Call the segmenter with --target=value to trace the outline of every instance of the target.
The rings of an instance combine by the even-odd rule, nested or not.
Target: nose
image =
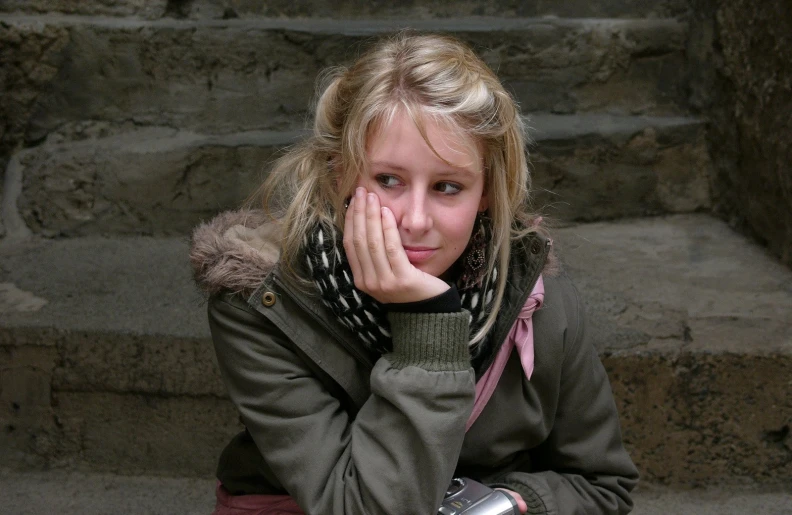
[[[405,204],[402,208],[401,227],[408,232],[415,234],[420,234],[432,228],[433,220],[429,210],[427,195],[422,191],[413,190],[407,196]]]

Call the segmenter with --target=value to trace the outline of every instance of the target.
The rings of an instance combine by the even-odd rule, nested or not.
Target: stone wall
[[[721,2],[694,0],[690,40],[691,55],[701,64],[693,81],[692,95],[693,103],[709,116],[710,124],[710,148],[715,170],[712,188],[714,210],[738,230],[750,234],[763,243],[786,264],[792,266],[792,120],[792,4],[787,0],[770,0],[763,2],[732,0]]]
[[[375,1],[367,0],[271,0],[264,2],[257,0],[79,0],[3,0],[0,4],[0,12],[19,12],[39,14],[60,13],[70,15],[105,16],[126,16],[152,20],[167,17],[195,19],[224,19],[262,16],[271,17],[285,17],[350,19],[400,17],[424,17],[437,18],[467,16],[492,16],[523,17],[550,15],[566,17],[672,17],[683,13],[687,8],[685,0],[459,0],[452,2],[444,0]]]
[[[24,145],[27,124],[36,102],[42,90],[56,75],[62,50],[67,41],[65,30],[49,26],[36,26],[23,33],[16,27],[0,23],[0,90],[2,97],[0,104],[0,198],[3,198],[4,175],[8,161],[14,149]],[[0,238],[5,232],[2,214],[0,209]]]

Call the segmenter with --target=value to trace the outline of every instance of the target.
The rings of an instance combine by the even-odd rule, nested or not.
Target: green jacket
[[[513,353],[487,406],[467,433],[464,427],[473,406],[475,377],[469,361],[467,313],[389,313],[394,351],[377,358],[315,298],[299,292],[285,281],[278,266],[272,225],[262,224],[260,213],[226,214],[195,231],[191,258],[198,282],[211,295],[208,307],[210,325],[221,373],[247,430],[231,440],[219,459],[217,477],[231,493],[291,494],[307,514],[435,514],[451,477],[466,476],[519,492],[529,505],[529,514],[626,513],[633,507],[629,494],[637,481],[637,471],[622,445],[618,416],[606,373],[589,338],[579,295],[566,276],[546,277],[544,307],[533,314],[535,366],[531,380],[525,378],[517,355]],[[502,312],[493,331],[493,342],[503,342],[543,267],[551,245],[534,233],[515,246]]]

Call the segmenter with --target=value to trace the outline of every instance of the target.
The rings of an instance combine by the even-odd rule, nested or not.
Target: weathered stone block
[[[709,139],[710,152],[716,162],[713,192],[713,209],[735,227],[763,243],[788,266],[792,266],[792,132],[788,115],[792,110],[792,46],[788,40],[792,29],[792,11],[787,0],[775,0],[758,4],[743,0],[730,0],[722,2],[694,1],[691,34],[690,55],[695,73],[691,78],[692,95],[695,103],[712,121]]]
[[[78,435],[82,447],[74,459],[94,470],[117,471],[125,474],[144,473],[182,475],[205,477],[213,475],[221,449],[242,427],[238,420],[238,412],[228,400],[203,397],[164,397],[102,393],[75,393],[61,392],[57,394],[58,412],[64,415],[63,426]]]
[[[318,0],[302,0],[296,1],[280,0],[264,2],[253,0],[196,0],[189,11],[189,17],[255,16],[320,17],[336,18],[409,17],[441,18],[459,16],[489,16],[512,17],[544,16],[553,15],[565,17],[658,17],[673,16],[686,12],[687,6],[684,2],[677,0],[662,2],[640,1],[592,1],[568,0],[558,1],[536,0],[521,1],[509,0],[491,0],[485,1],[463,0],[450,3],[439,0],[421,0],[409,2],[374,2],[363,0],[344,0],[340,1]]]
[[[5,167],[7,163],[7,159],[0,158],[0,199],[4,199],[4,187],[5,171]],[[0,240],[5,236],[6,232],[3,214],[3,210],[0,208]]]
[[[135,238],[111,239],[97,238],[75,238],[44,241],[31,248],[19,248],[16,253],[1,256],[0,280],[17,284],[19,288],[49,301],[42,309],[36,312],[6,312],[1,318],[0,342],[21,342],[27,345],[70,346],[79,339],[101,338],[110,346],[115,339],[111,335],[125,334],[134,337],[147,334],[150,341],[161,342],[161,349],[165,349],[168,338],[177,341],[206,341],[209,336],[204,300],[191,279],[186,238]],[[138,341],[131,337],[128,342]]]
[[[169,396],[206,396],[226,397],[226,390],[217,368],[214,347],[209,339],[191,339],[149,335],[107,334],[76,331],[64,335],[58,342],[59,359],[52,378],[53,388],[59,391],[135,393]]]
[[[51,402],[52,396],[52,374],[57,358],[57,349],[52,345],[29,345],[35,338],[34,332],[26,331],[17,332],[13,337],[5,331],[0,336],[0,448],[4,457],[4,463],[9,465],[41,466],[45,461],[39,451],[47,447],[47,439],[45,433],[51,432],[55,427]]]
[[[716,220],[700,214],[583,225],[554,230],[555,244],[587,307],[591,338],[604,359],[621,412],[625,438],[646,480],[689,486],[738,476],[778,482],[792,478],[790,467],[792,411],[789,395],[792,359],[792,273]],[[0,415],[6,430],[0,432],[0,453],[19,466],[85,465],[97,470],[195,475],[210,475],[220,449],[239,428],[236,411],[227,400],[214,365],[204,307],[189,281],[186,241],[179,239],[130,238],[120,239],[80,238],[43,241],[24,252],[0,258],[0,279],[49,302],[37,312],[3,313],[0,340],[1,384],[7,384],[5,369],[18,371],[14,398],[27,399],[15,415],[4,385]],[[24,419],[24,405],[41,407]],[[27,366],[42,362],[43,376]]]
[[[768,259],[764,252],[733,233],[725,224],[705,215],[681,215],[640,220],[595,223],[555,230],[556,242],[566,270],[573,278],[587,307],[595,343],[602,352],[632,350],[675,352],[685,351],[767,355],[778,353],[792,355],[792,274],[785,267]]]
[[[536,117],[531,121],[537,141],[531,159],[537,208],[550,216],[564,221],[604,219],[667,213],[692,212],[709,208],[711,165],[706,149],[704,125],[698,120],[679,118],[655,118],[651,119],[589,115],[565,118]]]
[[[0,103],[0,170],[5,170],[10,153],[22,143],[29,119],[39,96],[42,91],[55,77],[62,62],[63,50],[69,40],[68,31],[62,27],[40,23],[17,25],[4,23],[0,18],[0,95],[3,99]],[[0,172],[0,190],[2,190],[4,172]]]
[[[25,221],[33,231],[48,236],[106,233],[145,234],[185,234],[197,223],[217,212],[239,205],[263,180],[267,166],[284,146],[298,139],[301,133],[243,133],[224,136],[207,136],[165,129],[130,130],[117,135],[93,139],[93,135],[113,128],[99,126],[79,132],[84,141],[46,144],[14,156],[23,168],[24,187],[18,205]],[[532,159],[536,204],[546,214],[564,220],[591,220],[650,214],[689,212],[708,208],[710,164],[705,150],[703,125],[698,119],[625,117],[602,115],[537,115],[530,118],[531,132],[537,140]]]
[[[56,350],[51,346],[30,346],[6,345],[0,344],[0,404],[4,419],[9,420],[5,417],[28,417],[50,409],[51,400],[52,372],[56,362]],[[7,426],[2,429],[9,431]]]
[[[767,482],[788,481],[792,476],[792,399],[789,394],[792,382],[792,273],[755,246],[731,232],[725,224],[709,217],[697,215],[590,224],[556,230],[556,240],[567,272],[572,276],[586,306],[592,339],[602,353],[621,415],[624,438],[645,480],[692,486],[727,478],[749,478]]]
[[[164,0],[92,0],[75,2],[67,0],[5,0],[0,6],[0,12],[57,13],[86,15],[135,16],[147,19],[154,19],[164,16],[198,19],[217,19],[241,17],[323,17],[327,18],[414,17],[490,16],[517,17],[554,15],[568,17],[672,17],[685,13],[688,7],[683,0],[668,0],[661,2],[645,0],[599,0],[595,1],[569,0],[558,1],[542,0],[517,1],[513,0],[492,0],[484,1],[464,0],[451,3],[440,0],[423,0],[408,2],[373,2],[366,0],[300,0],[296,1],[280,0],[262,2],[258,0],[194,0],[187,2],[168,2]]]
[[[604,361],[609,373],[621,416],[624,440],[645,480],[698,487],[716,479],[741,478],[775,483],[792,477],[792,440],[789,429],[792,424],[792,405],[789,399],[789,379],[792,375],[792,359],[791,355],[709,354],[684,352],[680,354],[628,356],[624,354],[606,356]]]
[[[161,20],[157,21],[63,18],[51,22],[57,29],[68,32],[68,43],[60,54],[57,76],[50,81],[45,95],[38,98],[27,132],[27,141],[37,141],[54,131],[84,120],[122,122],[222,133],[252,130],[302,128],[308,113],[318,73],[327,67],[350,62],[374,36],[405,27],[453,33],[470,43],[499,74],[525,111],[569,112],[595,110],[622,113],[678,113],[684,111],[684,73],[667,74],[668,70],[685,70],[685,25],[675,20],[517,19],[370,20],[358,21],[256,19],[246,20],[196,21]],[[24,33],[33,22],[30,18],[6,16],[6,23]]]
[[[78,1],[68,0],[4,0],[0,5],[0,12],[15,12],[45,14],[53,14],[60,13],[70,15],[109,16],[133,16],[145,19],[154,19],[159,18],[166,14],[168,4],[168,0],[82,0]]]
[[[277,151],[297,138],[297,133],[251,133],[220,136],[205,136],[168,129],[152,128],[85,142],[40,147],[19,158],[24,170],[23,192],[18,204],[22,216],[30,228],[45,235],[102,233],[184,234],[202,220],[221,210],[240,205],[260,184]]]

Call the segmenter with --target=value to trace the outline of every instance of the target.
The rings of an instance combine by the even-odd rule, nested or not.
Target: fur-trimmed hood
[[[240,210],[221,213],[211,220],[198,226],[193,232],[191,242],[190,259],[196,284],[205,293],[209,295],[225,291],[252,293],[261,283],[277,263],[280,255],[281,225],[261,210]],[[550,247],[545,263],[543,273],[550,276],[557,275],[560,268],[554,249]]]
[[[221,213],[211,220],[198,226],[193,232],[191,241],[190,258],[194,278],[199,288],[209,295],[229,290],[235,292],[250,292],[257,288],[277,263],[280,253],[280,225],[274,221],[261,210],[242,210]]]

